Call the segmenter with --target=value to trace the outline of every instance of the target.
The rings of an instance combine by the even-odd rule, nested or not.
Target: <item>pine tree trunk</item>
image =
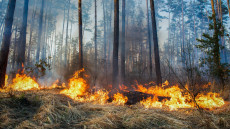
[[[16,54],[17,50],[16,51],[17,47],[17,34],[18,28],[16,25],[15,30],[14,37],[15,35],[14,40],[14,49],[12,63],[12,69],[15,70]]]
[[[22,69],[20,68],[22,68],[22,64],[25,64],[25,58],[26,42],[26,38],[27,24],[28,14],[28,10],[29,0],[24,0],[23,18],[21,29],[20,34],[19,49],[16,51],[18,52],[17,57],[18,62],[17,60],[18,65],[17,63],[18,68]]]
[[[64,17],[63,22],[62,35],[62,39],[60,53],[60,61],[62,64],[62,53],[63,49],[64,35],[65,23],[65,19],[66,15],[65,17],[66,13],[66,8],[64,6]]]
[[[147,17],[148,31],[148,38],[147,42],[149,43],[149,66],[150,74],[150,78],[152,78],[152,48],[151,37],[150,33],[151,33],[150,29],[149,16],[149,7],[148,0],[146,0],[146,4],[147,8],[146,6],[147,10]]]
[[[5,22],[5,27],[3,37],[1,48],[0,55],[1,59],[0,57],[0,88],[3,88],[5,84],[5,78],[7,66],[8,59],[10,46],[11,40],[12,31],[11,33],[12,27],[14,14],[16,2],[16,0],[9,0]]]
[[[106,15],[105,4],[105,0],[103,0],[103,12],[104,26],[104,55],[105,65],[106,63],[106,57],[107,59],[106,54],[107,50],[106,52],[107,45],[107,41],[106,36],[107,38],[106,32],[107,34],[106,21]]]
[[[94,45],[95,49],[94,47],[95,55],[94,60],[95,70],[95,74],[97,74],[97,0],[95,0],[94,5],[95,3],[95,26],[94,30],[95,29],[94,35],[94,39],[95,47]]]
[[[184,27],[184,4],[183,0],[182,1],[182,55],[181,53],[182,57],[182,65],[184,66],[185,65],[185,61],[186,57],[184,49],[185,43],[185,36],[184,32],[185,34]]]
[[[83,46],[82,39],[83,41],[82,30],[82,0],[78,0],[78,12],[79,26],[79,69],[80,71],[83,67]]]
[[[32,41],[34,27],[35,15],[36,17],[37,4],[36,6],[35,4],[36,8],[34,8],[32,15],[32,19],[30,29],[30,36],[28,50],[27,61],[27,65],[30,65],[30,56]]]
[[[153,36],[154,46],[155,62],[155,67],[157,79],[157,84],[160,86],[162,83],[161,71],[160,66],[160,58],[159,54],[158,39],[157,28],[156,24],[155,9],[154,4],[154,0],[150,0],[151,11],[152,23]]]
[[[67,19],[67,23],[66,32],[66,37],[65,50],[65,54],[64,61],[65,59],[64,64],[66,68],[67,65],[67,58],[68,48],[67,50],[68,46],[68,35],[69,23],[69,19],[70,5],[70,0],[68,2],[69,7],[68,5]]]
[[[229,0],[227,0],[227,4],[229,13],[229,19],[230,17],[230,5],[228,4],[230,4]]]
[[[118,83],[119,85],[118,80],[118,58],[119,42],[119,0],[114,0],[114,37],[113,52],[113,84],[112,82],[113,86],[113,90],[116,90],[114,89],[118,88]]]
[[[40,12],[39,23],[39,27],[38,38],[37,49],[36,58],[36,62],[39,62],[40,56],[41,42],[42,35],[43,21],[44,6],[44,2],[46,1],[42,0],[42,4]]]
[[[122,44],[121,49],[121,77],[122,85],[125,80],[125,60],[126,56],[125,54],[126,48],[126,44],[125,39],[126,41],[125,36],[126,38],[125,31],[126,33],[125,28],[126,19],[125,21],[126,15],[126,9],[125,11],[126,7],[126,1],[124,0],[122,0],[122,38],[121,36],[122,41],[121,46]]]

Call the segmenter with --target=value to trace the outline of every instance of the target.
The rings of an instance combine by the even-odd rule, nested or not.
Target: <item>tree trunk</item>
[[[94,27],[95,31],[94,36],[95,50],[94,64],[95,66],[95,74],[97,74],[97,0],[95,0],[94,4],[95,2],[95,29]]]
[[[182,54],[181,52],[182,58],[182,64],[184,67],[185,63],[186,56],[185,53],[184,48],[185,44],[184,46],[185,42],[185,36],[184,32],[185,34],[184,27],[184,4],[183,0],[182,1]]]
[[[12,31],[11,33],[12,27],[14,14],[16,2],[16,0],[9,0],[5,22],[5,27],[4,31],[2,44],[0,54],[0,58],[1,56],[0,61],[0,88],[3,88],[5,84],[5,78],[7,66],[9,52],[11,40]]]
[[[229,0],[227,0],[228,9],[229,13],[229,19],[230,17],[230,5],[228,4],[230,4]]]
[[[157,79],[157,84],[160,86],[162,83],[161,71],[160,66],[160,58],[159,54],[158,39],[157,31],[156,20],[155,13],[154,0],[150,0],[151,11],[152,23],[153,36],[154,46],[155,62],[155,67]]]
[[[64,61],[65,68],[67,65],[67,58],[68,48],[67,50],[68,46],[68,36],[69,22],[69,18],[70,4],[70,0],[68,2],[69,7],[68,5],[67,19],[67,23],[66,32],[66,37],[65,50],[65,58],[64,56],[65,63]]]
[[[36,8],[34,8],[32,15],[32,19],[30,29],[30,36],[28,50],[27,61],[27,65],[31,64],[30,63],[30,54],[32,42],[32,39],[34,27],[35,15],[36,17],[37,4],[36,6],[35,4]]]
[[[107,38],[106,32],[107,34],[106,21],[106,17],[105,4],[105,0],[103,0],[103,12],[104,26],[104,55],[105,65],[106,63],[106,57],[107,59],[106,55],[107,41],[106,36]]]
[[[37,62],[39,62],[40,56],[40,50],[41,44],[42,32],[43,20],[44,6],[44,2],[46,1],[42,0],[41,10],[40,10],[39,25],[38,40],[37,46],[36,61]]]
[[[15,35],[14,40],[14,49],[12,63],[12,69],[15,70],[15,61],[16,63],[15,59],[16,61],[16,55],[17,49],[16,51],[17,47],[16,48],[17,44],[17,34],[18,28],[16,24],[15,30],[14,37]]]
[[[79,69],[80,71],[83,67],[83,46],[82,39],[83,41],[82,30],[82,0],[78,0],[78,12],[79,26]]]
[[[114,90],[118,88],[118,83],[119,85],[118,80],[118,58],[119,42],[119,0],[114,0],[114,37],[113,52],[113,84],[112,82],[113,86],[113,90]]]
[[[25,64],[25,58],[26,42],[26,36],[27,26],[28,12],[28,8],[29,0],[24,0],[23,18],[21,29],[20,34],[19,49],[16,51],[18,52],[17,57],[17,68],[20,69],[22,68],[22,64]]]
[[[150,29],[149,16],[149,9],[148,0],[146,0],[146,4],[147,8],[146,6],[147,10],[147,17],[148,31],[148,40],[147,40],[149,44],[149,64],[150,74],[150,78],[152,78],[152,45],[150,37],[151,38],[150,32],[151,33]]]
[[[126,33],[125,29],[125,25],[126,19],[125,21],[126,15],[126,9],[125,11],[126,7],[126,1],[124,0],[122,0],[122,35],[121,40],[122,38],[122,42],[121,45],[122,43],[121,50],[121,80],[123,85],[125,78],[125,54],[126,48],[125,39],[126,41],[125,36],[126,38],[125,31]]]

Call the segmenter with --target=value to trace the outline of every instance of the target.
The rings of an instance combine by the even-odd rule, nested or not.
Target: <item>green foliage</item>
[[[40,60],[40,61],[36,63],[34,67],[27,67],[26,70],[28,73],[26,74],[37,72],[35,73],[40,76],[37,77],[41,77],[44,76],[47,70],[51,70],[51,65],[45,60],[51,59],[51,57],[49,57],[49,58],[44,60]]]
[[[224,28],[220,21],[217,18],[217,23],[211,22],[209,25],[209,30],[213,30],[214,31],[212,35],[208,33],[204,33],[203,36],[205,38],[201,39],[197,39],[200,43],[200,44],[195,46],[198,48],[206,54],[207,55],[203,58],[201,58],[201,66],[203,67],[208,66],[208,68],[209,72],[206,74],[210,74],[212,77],[217,78],[224,86],[224,82],[228,79],[229,75],[229,64],[221,63],[220,50],[224,49],[224,45],[223,47],[220,43],[219,45],[221,35],[222,36],[224,36]],[[215,16],[213,16],[209,18],[212,20],[216,17]],[[216,30],[215,28],[216,25]]]

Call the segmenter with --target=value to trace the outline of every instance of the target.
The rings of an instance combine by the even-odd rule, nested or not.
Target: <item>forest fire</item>
[[[40,87],[38,83],[35,80],[23,73],[19,74],[13,79],[13,83],[5,86],[5,89],[1,90],[2,91],[9,92],[10,90],[17,91],[22,91],[46,89],[53,89],[61,87],[66,89],[61,90],[59,94],[63,94],[76,101],[83,102],[91,102],[97,104],[101,104],[103,105],[109,103],[108,100],[110,99],[108,91],[104,90],[99,90],[92,93],[90,92],[90,88],[85,79],[79,77],[79,73],[84,72],[84,68],[83,70],[77,71],[69,81],[67,89],[64,83],[60,86],[58,86],[58,80],[55,81],[52,86],[47,88],[45,87]],[[195,107],[191,97],[188,93],[184,92],[184,90],[180,89],[178,85],[174,86],[169,86],[169,82],[167,81],[161,85],[165,86],[163,87],[154,86],[147,88],[142,85],[137,84],[137,88],[133,87],[135,91],[154,96],[153,97],[149,97],[140,101],[140,104],[147,108],[161,108],[165,107],[171,110],[176,110],[180,108],[191,108]],[[217,108],[223,106],[225,103],[218,93],[210,93],[204,94],[198,94],[195,99],[197,103],[201,108],[210,109]],[[125,105],[129,98],[123,95],[122,92],[129,92],[127,87],[123,85],[123,88],[120,86],[121,93],[115,93],[112,98],[112,104],[119,105]],[[165,98],[159,101],[158,97],[162,97]],[[165,88],[166,85],[169,88]]]

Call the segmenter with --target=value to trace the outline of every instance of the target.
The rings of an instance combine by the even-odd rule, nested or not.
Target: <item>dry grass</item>
[[[15,93],[17,97],[8,97],[8,95],[4,93],[0,93],[0,128],[16,128],[20,129],[29,128],[37,129],[46,128],[69,128],[73,129],[75,128],[104,129],[119,129],[126,128],[130,129],[153,128],[195,128],[193,129],[202,128],[206,129],[215,128],[230,128],[230,104],[226,104],[224,107],[217,109],[213,111],[206,111],[201,113],[195,109],[181,109],[177,111],[169,111],[165,109],[145,109],[139,105],[129,106],[115,106],[111,104],[103,105],[95,105],[91,103],[82,103],[76,102],[62,95],[58,94],[57,90],[45,90],[43,91],[30,91],[25,93],[21,92]]]

